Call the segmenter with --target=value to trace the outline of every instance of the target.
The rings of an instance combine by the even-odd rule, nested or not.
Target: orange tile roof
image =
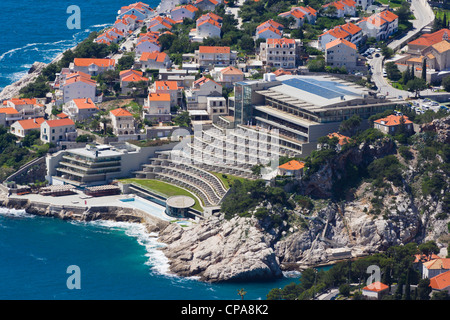
[[[145,81],[149,81],[149,79],[147,78],[134,73],[131,74],[122,78],[121,77],[121,81],[126,82],[134,82]]]
[[[425,262],[432,260],[437,259],[440,257],[435,254],[430,255],[432,256],[428,256],[424,254],[417,254],[416,256],[415,254],[415,259],[414,263]]]
[[[4,108],[0,108],[0,113],[9,114],[18,114],[19,112],[15,109],[11,107],[8,107]]]
[[[130,112],[123,108],[116,108],[118,109],[111,110],[110,113],[116,117],[121,116],[121,117],[126,116],[133,116]]]
[[[92,100],[91,98],[83,98],[79,99],[73,99],[73,101],[79,110],[80,109],[90,109],[92,108],[99,109]]]
[[[243,72],[240,70],[232,66],[230,66],[225,68],[220,71],[222,74],[231,75],[243,75]]]
[[[57,127],[64,126],[75,125],[75,124],[71,119],[67,118],[64,119],[48,120],[44,122],[46,123],[50,126],[48,127]]]
[[[16,122],[25,130],[28,130],[39,129],[41,124],[46,120],[43,118],[34,118],[36,119],[32,119],[20,120]]]
[[[350,142],[351,140],[352,139],[344,135],[335,132],[327,135],[329,138],[333,138],[336,137],[340,140],[338,142],[341,146],[345,144]]]
[[[405,125],[406,124],[410,124],[412,123],[408,118],[407,116],[401,116],[393,115],[389,115],[388,117],[375,120],[374,122],[380,124],[388,126],[396,126],[401,124],[400,119],[403,117]]]
[[[266,43],[270,45],[276,45],[276,44],[280,45],[280,46],[285,44],[287,45],[291,44],[295,44],[295,40],[294,39],[282,38],[278,39],[272,38],[268,38],[270,39],[267,39]]]
[[[326,44],[326,49],[328,49],[340,44],[343,44],[355,50],[357,49],[356,45],[344,39],[342,39],[338,38]]]
[[[131,74],[133,73],[140,76],[143,76],[143,72],[138,70],[130,69],[128,70],[126,70],[120,71],[119,76],[121,77],[125,75]]]
[[[60,113],[55,116],[60,119],[67,118],[68,118],[68,115],[64,113]]]
[[[431,278],[430,281],[430,287],[437,290],[443,290],[449,287],[450,287],[450,271],[448,271]]]
[[[350,22],[349,22],[345,24],[340,26],[341,29],[353,35],[357,34],[358,32],[362,31],[362,28]]]
[[[287,170],[291,170],[291,171],[295,170],[299,170],[303,168],[304,168],[305,164],[306,163],[302,162],[296,160],[292,160],[284,164],[279,166],[278,168],[284,169]]]
[[[215,54],[222,53],[230,53],[230,47],[226,47],[210,46],[199,46],[199,53],[217,53]]]
[[[149,93],[148,97],[149,101],[170,101],[170,94],[166,93]]]
[[[430,46],[443,40],[446,40],[450,38],[450,30],[445,28],[430,34],[424,34],[420,37],[419,38],[408,43],[409,46],[409,44],[422,46]]]
[[[82,58],[75,58],[74,61],[75,66],[87,67],[93,64],[97,65],[99,67],[106,67],[115,66],[115,60],[113,59],[100,59]]]
[[[281,36],[281,34],[280,30],[277,29],[271,26],[267,26],[269,27],[261,29],[258,32],[258,34],[260,34],[266,31],[271,31]]]
[[[442,41],[432,45],[432,49],[433,48],[440,53],[446,52],[446,51],[450,50],[450,43],[448,41],[444,40]]]
[[[14,99],[7,100],[13,103],[15,105],[33,105],[37,103],[37,100],[35,98],[31,99],[16,99],[12,98]]]
[[[176,81],[155,81],[154,84],[154,88],[157,90],[178,90],[178,86]]]
[[[388,286],[378,281],[379,282],[375,282],[363,288],[363,290],[377,292],[383,291],[389,288]]]
[[[218,28],[221,28],[221,25],[216,21],[210,18],[210,19],[205,20],[197,24],[197,26],[199,26],[203,25],[207,23],[213,25]]]
[[[380,17],[388,21],[389,22],[391,22],[399,18],[398,17],[398,16],[392,12],[388,10],[386,10],[380,13],[379,14]]]
[[[140,61],[146,61],[153,60],[157,62],[163,62],[166,60],[167,56],[168,55],[164,52],[152,51],[154,52],[146,52],[142,53],[141,58],[140,56]]]
[[[437,259],[431,260],[427,262],[426,262],[422,265],[428,269],[445,269],[449,270],[450,268],[450,258],[439,258]]]

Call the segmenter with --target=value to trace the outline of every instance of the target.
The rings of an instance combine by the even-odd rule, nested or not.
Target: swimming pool
[[[132,198],[119,199],[119,201],[129,204],[134,207],[150,214],[162,220],[169,221],[174,219],[170,217],[165,213],[165,207],[139,197],[134,197]]]

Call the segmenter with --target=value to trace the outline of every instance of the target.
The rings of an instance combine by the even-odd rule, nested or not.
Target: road
[[[396,50],[408,41],[412,37],[422,30],[426,26],[434,20],[434,13],[426,0],[411,0],[411,9],[417,19],[411,21],[413,25],[413,29],[411,30],[402,37],[393,41],[388,44],[389,48]],[[383,57],[380,53],[380,57],[375,57],[369,60],[369,64],[373,73],[372,80],[378,88],[379,93],[391,97],[397,97],[401,96],[402,98],[413,97],[414,93],[393,88],[387,81],[387,79],[383,77]],[[423,95],[433,94],[431,90],[427,89],[419,93]]]

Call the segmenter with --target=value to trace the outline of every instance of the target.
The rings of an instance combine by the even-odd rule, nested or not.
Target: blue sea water
[[[6,86],[18,80],[27,73],[32,64],[37,61],[47,63],[51,62],[57,55],[74,46],[83,40],[93,31],[98,31],[114,23],[118,11],[121,7],[137,1],[111,0],[75,0],[71,1],[61,0],[45,0],[41,1],[29,0],[0,0],[0,8],[2,15],[2,22],[0,28],[0,91]],[[67,21],[73,12],[67,13],[67,8],[71,5],[77,5],[81,12],[81,29],[75,29],[71,30],[67,28]],[[146,1],[150,6],[155,7],[159,4],[159,0]]]
[[[0,300],[18,299],[33,300],[79,300],[236,300],[240,300],[237,291],[242,288],[247,292],[245,300],[265,300],[268,292],[275,287],[281,288],[290,283],[298,281],[298,277],[286,278],[268,282],[248,283],[208,284],[192,278],[184,278],[168,274],[168,261],[159,249],[163,244],[159,243],[156,237],[145,232],[143,226],[139,224],[98,221],[94,222],[70,222],[57,219],[30,215],[22,210],[10,210],[0,207]],[[74,273],[67,268],[74,265],[79,267],[80,289],[69,289],[66,282],[75,283],[70,278]]]

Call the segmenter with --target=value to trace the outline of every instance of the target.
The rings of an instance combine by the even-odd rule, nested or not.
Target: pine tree
[[[422,80],[423,78],[426,82],[426,60],[424,57],[422,65]]]

